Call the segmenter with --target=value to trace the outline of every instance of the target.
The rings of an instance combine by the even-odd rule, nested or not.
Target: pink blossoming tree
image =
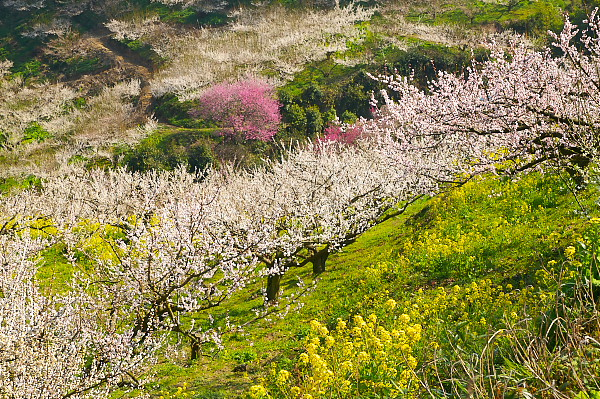
[[[198,109],[194,111],[192,115],[215,121],[222,129],[221,134],[236,139],[270,141],[276,133],[281,119],[279,102],[275,98],[274,88],[263,80],[249,79],[232,83],[221,83],[213,86],[202,94],[199,101],[200,105]]]
[[[352,126],[332,124],[325,129],[325,133],[321,141],[333,141],[343,143],[349,145],[353,144],[364,134],[363,130],[359,124],[352,125]]]

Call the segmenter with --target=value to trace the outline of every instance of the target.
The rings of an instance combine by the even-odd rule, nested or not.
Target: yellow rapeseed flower
[[[353,364],[351,361],[345,361],[341,363],[340,367],[340,371],[345,372],[347,372],[353,369],[354,365]]]
[[[335,339],[331,336],[327,336],[325,339],[325,347],[328,348],[332,347],[334,345],[335,341]]]
[[[386,301],[385,306],[387,308],[390,310],[392,310],[396,308],[397,304],[395,300],[393,299],[388,299],[390,300]]]
[[[266,389],[261,385],[255,385],[251,387],[250,386],[249,392],[250,390],[250,396],[253,398],[260,398],[264,397],[267,393]]]
[[[407,364],[410,369],[415,369],[418,363],[416,359],[411,355],[410,354],[407,358]]]
[[[564,250],[565,255],[568,259],[572,259],[574,257],[576,250],[574,246],[567,246],[569,247],[565,248],[565,252]]]
[[[342,348],[342,352],[343,356],[348,356],[352,353],[354,349],[354,345],[352,342],[348,341],[346,342],[345,342]]]
[[[282,385],[288,380],[291,374],[286,370],[280,370],[277,377],[277,383],[281,384]]]

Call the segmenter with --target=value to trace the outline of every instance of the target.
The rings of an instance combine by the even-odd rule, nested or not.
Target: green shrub
[[[49,64],[53,71],[64,74],[68,78],[75,78],[87,74],[98,73],[109,68],[110,66],[99,58],[95,57],[77,56],[72,57],[61,61],[54,60],[50,60]]]
[[[50,133],[37,122],[31,122],[23,132],[23,137],[20,143],[25,144],[30,143],[34,141],[40,143],[52,137]]]
[[[257,352],[252,349],[240,349],[242,350],[237,350],[230,353],[229,357],[237,362],[242,364],[245,363],[251,362],[257,359],[258,357]]]
[[[321,134],[323,130],[324,126],[323,118],[319,109],[315,106],[311,106],[306,109],[306,123],[307,129],[306,133],[308,137],[314,138],[316,136]]]
[[[148,61],[154,66],[158,67],[162,65],[166,62],[166,59],[159,54],[153,49],[151,45],[139,40],[133,40],[125,39],[120,41],[125,45],[131,50],[138,54],[139,56]]]
[[[215,162],[215,158],[211,148],[204,143],[200,142],[196,142],[187,148],[187,160],[188,170],[193,173],[204,172],[209,166],[214,166]]]
[[[143,172],[154,169],[167,170],[173,170],[181,166],[185,167],[191,172],[202,172],[209,166],[215,163],[215,159],[212,148],[210,137],[213,130],[182,130],[180,131],[160,131],[146,138],[132,148],[124,151],[122,164],[130,170]]]
[[[157,98],[153,110],[155,116],[161,121],[168,123],[175,126],[189,128],[194,128],[209,127],[205,121],[193,118],[190,115],[190,111],[198,106],[192,101],[180,101],[175,94],[169,93]]]
[[[341,122],[349,124],[353,124],[357,121],[358,117],[352,112],[348,110],[344,111],[340,118]]]
[[[12,190],[35,189],[40,189],[42,184],[42,179],[32,174],[22,178],[16,177],[0,177],[0,194],[9,192]]]
[[[12,68],[16,71],[13,74],[14,77],[20,77],[26,82],[44,77],[44,67],[42,63],[38,60],[31,60],[15,68]]]
[[[294,103],[284,108],[283,117],[284,115],[284,120],[288,127],[288,130],[294,135],[304,137],[307,131],[307,117],[305,109],[298,104]]]

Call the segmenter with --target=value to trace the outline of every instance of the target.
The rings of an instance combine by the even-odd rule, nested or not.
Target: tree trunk
[[[201,346],[197,339],[192,338],[191,343],[190,361],[192,361],[197,360],[200,356]]]
[[[574,181],[576,185],[576,189],[578,190],[583,188],[585,184],[585,170],[591,161],[589,158],[581,154],[573,154],[569,160],[569,164],[566,169],[569,174]]]
[[[312,263],[313,263],[313,274],[317,275],[322,273],[325,271],[326,267],[326,262],[329,255],[327,248],[316,254],[314,259]]]
[[[279,295],[282,275],[280,274],[268,275],[267,286],[267,303],[272,304],[277,302],[279,298]]]

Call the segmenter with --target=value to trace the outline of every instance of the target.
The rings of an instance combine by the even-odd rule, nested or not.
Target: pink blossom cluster
[[[200,96],[198,109],[193,113],[203,118],[215,121],[222,127],[222,134],[229,137],[250,140],[270,141],[277,132],[281,119],[279,102],[275,98],[273,87],[265,81],[254,79],[249,79],[236,82],[217,84],[209,88]]]
[[[364,132],[359,124],[348,126],[336,124],[331,124],[325,129],[323,138],[320,140],[327,141],[334,141],[350,145],[355,143],[362,136]]]

